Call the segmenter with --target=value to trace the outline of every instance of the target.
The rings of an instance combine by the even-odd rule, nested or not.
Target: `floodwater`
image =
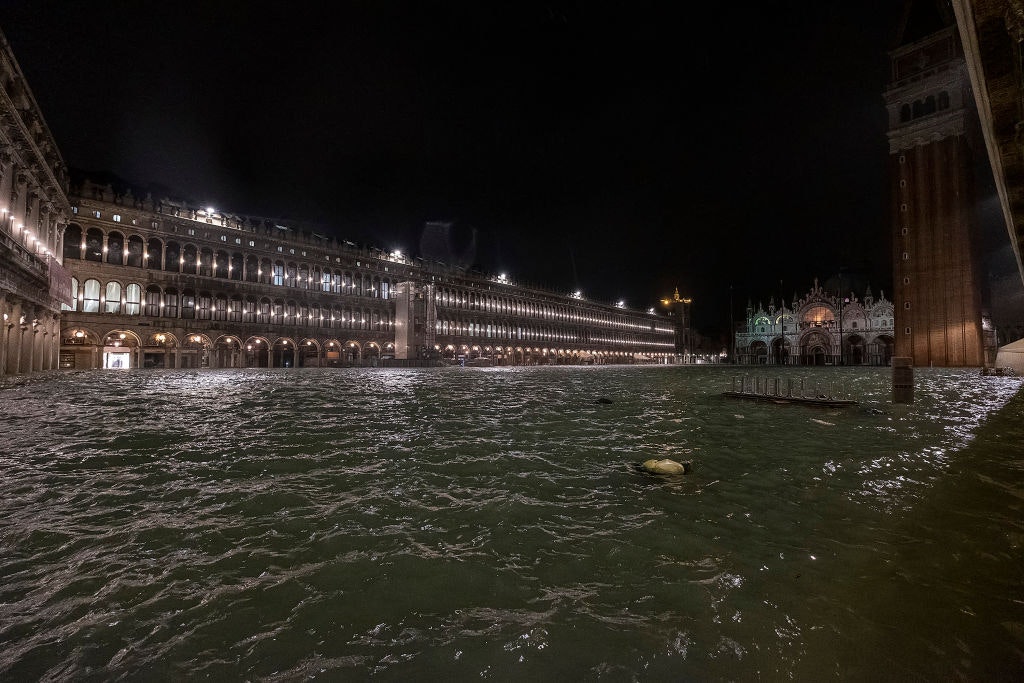
[[[891,404],[891,369],[763,369],[762,378],[846,391],[862,403],[842,409],[751,402],[723,397],[742,367],[662,367],[89,371],[0,386],[0,680],[469,680],[1020,680],[1024,673],[1024,516],[1024,399],[1020,379],[981,377],[976,370],[916,369],[915,404]],[[646,475],[637,464],[661,456],[694,462],[686,477]]]

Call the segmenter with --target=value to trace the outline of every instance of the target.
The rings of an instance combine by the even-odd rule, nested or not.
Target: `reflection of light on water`
[[[931,499],[985,419],[1021,386],[961,372],[919,370],[915,404],[891,405],[889,370],[794,371],[793,376],[845,384],[871,410],[809,411],[805,407],[737,403],[721,398],[730,370],[713,368],[327,369],[86,373],[4,390],[6,435],[18,452],[0,450],[0,531],[17,553],[0,553],[0,601],[17,625],[13,655],[27,678],[46,678],[46,670],[30,670],[36,649],[58,641],[82,656],[61,670],[65,676],[143,677],[165,665],[169,648],[184,665],[230,679],[277,671],[285,678],[303,678],[311,661],[334,677],[413,676],[441,663],[454,678],[515,669],[525,679],[556,670],[570,677],[743,679],[754,669],[782,679],[835,664],[834,635],[887,642],[893,631],[864,606],[865,587],[892,586],[891,566],[914,538],[895,526]],[[664,454],[694,460],[693,474],[668,481],[637,472],[638,462]],[[964,589],[949,591],[952,619],[966,608],[986,617],[980,597]],[[943,533],[972,542],[974,519],[943,518]],[[908,585],[930,580],[899,563]],[[904,666],[927,673],[932,653]],[[166,630],[168,608],[181,628]]]

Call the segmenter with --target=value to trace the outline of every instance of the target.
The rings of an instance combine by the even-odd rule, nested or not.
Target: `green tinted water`
[[[1021,595],[1024,402],[1017,379],[979,377],[976,371],[917,370],[916,403],[892,406],[889,369],[790,370],[761,376],[844,390],[863,401],[857,408],[823,409],[755,403],[721,397],[739,371],[725,367],[92,372],[1,388],[4,416],[0,472],[0,679],[218,679],[452,679],[761,680],[1013,678],[1024,672],[1024,612]],[[652,456],[693,460],[693,473],[683,478],[648,476],[636,466]]]

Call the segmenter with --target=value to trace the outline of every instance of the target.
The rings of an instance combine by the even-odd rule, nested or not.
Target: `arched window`
[[[69,224],[64,231],[63,256],[66,259],[82,259],[83,240],[81,227],[76,224]]]
[[[194,319],[195,317],[196,300],[195,291],[187,289],[182,292],[181,299],[181,319]]]
[[[242,322],[252,323],[257,321],[258,303],[254,297],[247,297],[243,305],[242,314]]]
[[[259,282],[259,271],[260,269],[257,257],[249,255],[251,256],[246,257],[245,278],[247,282]]]
[[[237,253],[233,253],[230,258],[228,279],[240,281],[242,280],[244,269],[244,258],[242,254]]]
[[[103,234],[99,229],[94,228],[88,230],[85,237],[85,259],[91,261],[102,262]]]
[[[131,267],[143,267],[144,245],[142,238],[136,235],[133,235],[128,238],[126,251],[127,265]]]
[[[125,288],[125,314],[136,316],[141,313],[141,296],[142,292],[140,284],[132,283]],[[140,259],[141,262],[141,254]]]
[[[196,274],[198,263],[198,251],[195,245],[190,244],[186,244],[182,251],[181,261],[182,272],[188,274]],[[183,302],[183,312],[185,307]]]
[[[271,301],[265,297],[259,300],[257,311],[256,320],[257,323],[266,324],[270,323],[271,313]]]
[[[178,291],[174,288],[168,288],[164,294],[164,300],[163,317],[170,318],[178,318]]]
[[[165,261],[164,270],[172,272],[181,272],[181,248],[179,244],[175,242],[167,242],[165,252]]]
[[[210,293],[205,291],[201,291],[196,298],[196,318],[200,320],[210,320],[212,313],[212,297]]]
[[[228,299],[222,294],[218,294],[213,300],[213,306],[212,319],[218,321],[227,321]]]
[[[121,312],[121,292],[122,288],[119,282],[108,282],[106,286],[105,297],[105,313],[116,314]]]
[[[228,320],[235,322],[239,322],[242,320],[243,302],[242,298],[238,295],[233,295],[230,300],[228,307]]]
[[[79,281],[75,278],[71,277],[71,304],[61,304],[61,310],[76,311],[78,310],[78,302],[80,294],[79,291]]]
[[[146,250],[146,268],[158,270],[161,269],[162,243],[159,239],[152,238],[148,240]]]
[[[93,279],[89,279],[84,282],[83,292],[82,309],[82,313],[99,313],[100,285],[99,280]]]
[[[229,275],[229,270],[230,262],[228,254],[222,251],[217,251],[213,256],[213,277],[228,279]]]
[[[118,232],[112,232],[108,235],[107,244],[106,262],[110,264],[119,265],[124,265],[124,252],[125,248],[123,235]]]
[[[161,292],[159,287],[155,285],[151,285],[147,287],[145,297],[145,315],[149,317],[158,317],[160,313]]]

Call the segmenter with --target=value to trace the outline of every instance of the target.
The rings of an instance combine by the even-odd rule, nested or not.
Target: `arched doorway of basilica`
[[[750,351],[753,364],[767,364],[767,346],[765,342],[758,340],[750,344]]]
[[[851,365],[863,365],[866,361],[866,347],[864,338],[859,335],[853,335],[847,338],[847,346],[846,355],[847,363]]]
[[[780,338],[772,341],[772,357],[775,364],[785,365],[789,362],[790,348],[788,341]]]
[[[801,365],[825,366],[830,355],[829,350],[831,346],[829,339],[825,335],[820,332],[813,332],[805,336],[801,345]]]
[[[868,351],[870,358],[870,362],[875,365],[885,366],[889,366],[894,352],[894,338],[888,335],[879,335],[872,343],[868,345]]]

